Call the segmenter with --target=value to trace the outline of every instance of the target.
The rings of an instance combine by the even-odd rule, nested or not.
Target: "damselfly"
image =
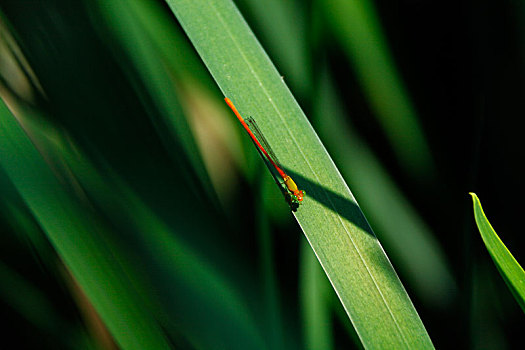
[[[288,195],[286,197],[293,209],[299,205],[303,201],[305,193],[303,190],[299,190],[292,178],[286,174],[277,158],[256,123],[252,118],[243,119],[232,102],[229,98],[225,98],[225,101],[232,110],[247,132],[276,180],[281,186],[284,185],[287,191],[283,191]],[[282,179],[282,183],[278,180],[277,176]]]

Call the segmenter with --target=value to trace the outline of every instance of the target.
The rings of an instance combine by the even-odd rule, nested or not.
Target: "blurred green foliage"
[[[222,103],[222,96],[164,1],[122,1],[4,0],[0,5],[0,94],[8,109],[2,104],[0,163],[0,301],[5,320],[4,342],[14,341],[22,348],[113,348],[128,336],[119,319],[108,325],[113,340],[92,308],[102,301],[85,299],[79,285],[114,291],[114,299],[137,308],[132,320],[146,323],[152,342],[168,343],[176,348],[262,348],[281,349],[361,347],[337,298],[258,156]],[[474,223],[467,191],[478,192],[518,261],[524,261],[524,238],[517,236],[523,183],[517,167],[523,157],[521,130],[514,123],[524,112],[525,13],[523,5],[510,2],[458,3],[455,9],[429,2],[315,1],[271,1],[239,0],[235,2],[290,87],[354,193],[406,287],[436,347],[441,348],[517,348],[524,317],[485,252]],[[121,289],[100,282],[110,273],[119,277]],[[25,171],[18,164],[27,156],[39,165]],[[11,149],[13,139],[21,140],[28,148]],[[105,250],[90,249],[92,238]]]

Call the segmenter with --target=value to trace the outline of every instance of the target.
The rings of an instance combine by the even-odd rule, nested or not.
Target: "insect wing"
[[[250,117],[250,118],[245,119],[245,121],[249,126],[252,132],[255,136],[259,142],[264,148],[267,152],[269,156],[276,165],[281,169],[283,169],[282,165],[281,164],[270,146],[262,133],[254,119]]]

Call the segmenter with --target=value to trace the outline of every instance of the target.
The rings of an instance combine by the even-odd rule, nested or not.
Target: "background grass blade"
[[[305,349],[324,349],[329,350],[334,349],[333,338],[333,326],[330,307],[331,296],[329,288],[330,286],[323,271],[320,267],[315,256],[310,247],[305,240],[301,247],[301,282],[302,284],[301,293],[305,340]]]
[[[331,24],[335,35],[348,55],[371,107],[382,126],[397,156],[403,165],[410,173],[429,176],[435,168],[430,151],[414,107],[400,75],[396,68],[393,57],[389,50],[386,38],[383,31],[372,0],[329,0],[319,2],[319,7],[328,19],[327,23]]]
[[[0,163],[25,202],[44,230],[57,251],[73,274],[75,278],[89,298],[122,349],[170,348],[161,329],[148,313],[142,309],[140,299],[130,287],[130,282],[116,263],[116,257],[104,239],[104,227],[88,216],[89,211],[74,200],[70,196],[62,187],[60,183],[3,102],[0,100]]]
[[[389,261],[356,203],[350,191],[280,76],[231,1],[168,1],[170,6],[224,94],[234,102],[242,114],[254,117],[286,169],[307,192],[308,198],[295,215],[352,321],[365,347],[422,348],[432,348],[432,344],[408,296]]]
[[[118,57],[129,57],[134,69],[128,69],[127,73],[131,81],[141,79],[134,84],[140,89],[137,95],[141,97],[154,125],[167,144],[168,150],[171,142],[177,140],[190,162],[204,189],[211,189],[208,176],[203,165],[192,134],[178,99],[178,88],[173,72],[168,69],[164,63],[164,59],[157,49],[157,45],[151,40],[143,25],[137,18],[136,13],[142,10],[141,5],[149,9],[146,4],[139,1],[126,2],[117,0],[112,2],[102,1],[88,4],[96,8],[105,21],[104,25],[99,25],[101,33],[108,33],[106,26],[110,28],[114,36],[113,40],[105,38],[114,50],[122,50],[126,54]],[[117,44],[123,46],[116,48]],[[188,56],[182,53],[182,57]]]
[[[476,194],[471,193],[473,201],[474,213],[476,223],[485,245],[505,282],[523,311],[525,311],[525,272],[501,240],[494,230],[484,213],[479,199]]]

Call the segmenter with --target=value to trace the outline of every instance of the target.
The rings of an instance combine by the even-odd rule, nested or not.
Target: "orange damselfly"
[[[226,103],[232,110],[247,132],[271,171],[272,175],[275,177],[274,172],[276,172],[280,178],[282,178],[284,186],[285,186],[288,192],[287,200],[289,200],[291,205],[296,207],[303,201],[305,193],[303,190],[299,190],[292,178],[284,172],[283,168],[254,120],[251,118],[243,119],[232,102],[229,98],[225,98]],[[276,181],[280,184],[282,182]]]

